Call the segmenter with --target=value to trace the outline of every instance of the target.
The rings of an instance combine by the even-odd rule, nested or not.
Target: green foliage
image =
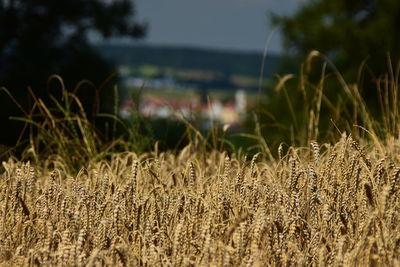
[[[396,62],[400,55],[400,37],[397,32],[400,27],[400,2],[395,0],[360,0],[354,1],[340,0],[336,1],[322,0],[306,2],[293,16],[273,16],[273,22],[281,26],[284,33],[284,38],[287,48],[291,48],[293,52],[305,56],[313,50],[317,50],[330,58],[345,75],[350,74],[352,79],[356,78],[359,65],[365,60],[373,73],[379,75],[386,73],[386,57],[388,53]]]
[[[132,21],[133,9],[133,2],[128,0],[106,2],[101,0],[86,1],[82,0],[59,0],[55,1],[35,0],[22,1],[18,0],[0,2],[0,86],[8,89],[24,109],[30,109],[33,102],[28,96],[28,85],[34,91],[36,96],[48,102],[48,92],[51,87],[45,82],[51,74],[58,74],[62,76],[66,84],[66,88],[74,88],[75,84],[85,79],[90,80],[100,90],[99,97],[110,97],[114,83],[115,85],[114,67],[104,59],[93,49],[88,39],[88,35],[95,34],[106,37],[127,36],[138,38],[144,35],[146,26]],[[19,116],[23,115],[3,93],[0,97],[1,110],[0,115],[0,120],[9,131],[1,134],[2,143],[13,144],[21,128],[21,123],[9,122],[9,116]],[[79,95],[83,105],[88,106],[93,104],[93,91],[84,86],[80,86]],[[106,83],[111,79],[113,83]]]
[[[245,53],[225,51],[215,51],[192,48],[155,47],[147,46],[102,45],[101,45],[97,46],[101,54],[112,60],[119,64],[125,65],[129,65],[133,63],[140,65],[151,65],[161,67],[177,69],[202,70],[221,73],[228,75],[239,74],[258,77],[260,71],[261,55],[258,53]],[[278,64],[280,57],[276,55],[270,55],[268,59],[265,74],[269,75],[274,71]]]
[[[118,95],[115,95],[114,113],[99,113],[89,119],[90,110],[86,109],[77,95],[67,90],[61,77],[55,75],[50,78],[52,82],[60,85],[62,97],[58,99],[54,94],[49,94],[50,102],[45,102],[37,96],[32,90],[29,91],[33,100],[32,109],[22,117],[11,117],[11,119],[24,123],[24,128],[26,138],[21,138],[11,154],[26,160],[34,162],[46,161],[54,158],[72,172],[77,172],[81,165],[110,158],[114,153],[124,151],[134,151],[138,154],[150,149],[151,137],[147,136],[140,126],[130,125],[119,119],[117,114],[118,110]],[[95,120],[101,120],[106,127],[100,130],[95,124]],[[8,153],[0,154],[0,159],[6,159],[9,155]],[[5,87],[1,90],[11,95]],[[75,91],[79,91],[79,86]]]
[[[366,135],[382,138],[398,135],[398,86],[400,50],[400,37],[397,33],[400,23],[400,2],[392,0],[334,1],[324,0],[306,1],[293,16],[272,16],[273,23],[280,26],[284,34],[284,42],[288,51],[282,70],[294,74],[278,77],[277,82],[269,85],[269,100],[258,108],[264,135],[275,143],[276,148],[281,141],[291,144],[306,145],[313,139],[328,141],[332,140],[345,131],[358,135]],[[300,69],[294,70],[293,66],[298,65],[304,61]]]
[[[377,97],[375,100],[379,105],[377,110],[368,104],[367,99],[362,94],[361,89],[362,83],[358,84],[347,83],[343,77],[330,60],[314,50],[309,56],[297,74],[279,77],[275,88],[269,89],[274,93],[270,93],[268,103],[259,106],[258,111],[263,137],[271,143],[274,151],[282,141],[289,146],[293,144],[306,146],[313,140],[319,140],[327,142],[337,139],[344,132],[351,133],[358,138],[362,138],[366,140],[385,140],[397,136],[400,131],[400,115],[398,103],[399,99],[398,93],[400,64],[394,72],[394,66],[389,62],[386,77],[375,84]],[[319,71],[319,78],[317,79],[317,71],[311,62],[323,63],[321,69],[317,63],[316,67]]]
[[[275,24],[280,25],[284,33],[285,45],[297,59],[300,57],[304,58],[312,51],[317,50],[329,59],[336,67],[327,69],[327,73],[331,73],[335,68],[339,69],[347,84],[357,83],[361,94],[370,108],[370,111],[379,115],[380,104],[377,100],[379,96],[376,90],[376,84],[388,78],[386,75],[390,75],[388,68],[400,61],[400,37],[397,32],[400,27],[400,2],[393,0],[365,0],[351,1],[341,0],[337,1],[321,0],[307,2],[292,16],[273,16],[272,20]],[[323,63],[320,61],[320,67],[314,67],[315,73],[309,73],[309,78],[317,80]],[[326,90],[331,95],[335,94],[335,87],[326,83]],[[340,97],[347,98],[346,94]]]

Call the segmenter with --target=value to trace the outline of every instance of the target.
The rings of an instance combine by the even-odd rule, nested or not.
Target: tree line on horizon
[[[58,74],[63,78],[66,88],[73,90],[78,82],[84,79],[91,82],[83,83],[78,91],[85,106],[94,106],[94,91],[101,89],[102,93],[97,94],[104,104],[102,108],[112,110],[112,104],[104,100],[112,98],[114,86],[118,81],[114,65],[100,55],[88,40],[88,35],[94,32],[106,38],[110,37],[127,36],[140,39],[146,35],[147,25],[136,21],[136,11],[134,1],[124,0],[107,3],[103,1],[62,0],[54,2],[42,0],[14,1],[0,1],[0,87],[2,87],[0,102],[2,109],[0,119],[5,127],[12,130],[2,132],[1,142],[12,146],[24,124],[20,122],[9,120],[10,116],[26,116],[6,94],[6,90],[11,93],[27,114],[31,111],[32,96],[27,88],[37,96],[51,103],[50,93],[57,97],[61,97],[60,83],[55,79],[48,82],[49,75]],[[282,104],[287,101],[284,91],[293,101],[291,109],[301,108],[304,98],[300,97],[299,83],[305,72],[310,90],[321,81],[322,70],[323,70],[326,99],[332,98],[331,103],[342,101],[347,105],[344,93],[337,90],[337,81],[330,81],[329,77],[333,76],[337,68],[348,84],[359,84],[361,93],[369,105],[374,106],[379,115],[379,96],[375,89],[388,75],[396,76],[398,68],[400,37],[397,33],[400,23],[400,3],[395,0],[376,0],[338,1],[318,0],[304,3],[295,14],[288,16],[281,16],[270,14],[271,21],[282,28],[287,55],[280,72],[297,72],[295,78],[286,83],[287,88],[274,93],[271,89],[283,80],[279,80],[267,88],[270,101],[262,104],[264,108],[258,115],[268,132],[273,132],[274,125],[286,125],[286,129],[295,126],[291,112],[281,112],[288,107]],[[317,56],[299,71],[299,66],[313,50],[319,51]],[[329,128],[330,112],[323,106],[320,112],[327,122],[322,128]],[[274,138],[289,135],[276,128]],[[241,68],[233,60],[231,68]],[[298,112],[297,116],[300,124],[302,115]],[[278,119],[270,114],[281,114]]]

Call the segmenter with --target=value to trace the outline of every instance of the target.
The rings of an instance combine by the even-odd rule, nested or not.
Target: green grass
[[[148,136],[142,132],[143,117],[135,113],[134,123],[130,127],[113,114],[98,114],[109,121],[109,131],[103,134],[89,119],[85,110],[76,96],[63,87],[63,100],[52,98],[52,106],[36,98],[31,112],[25,118],[13,118],[29,125],[30,135],[24,143],[24,154],[11,156],[3,161],[0,177],[0,264],[6,266],[34,265],[185,266],[279,266],[283,265],[320,266],[398,266],[400,261],[400,205],[400,184],[398,81],[397,75],[387,75],[380,90],[382,108],[378,116],[369,110],[357,84],[348,85],[331,63],[315,51],[311,56],[318,56],[324,59],[347,98],[344,106],[329,101],[324,93],[325,71],[323,67],[320,82],[311,82],[304,71],[300,76],[298,92],[304,98],[303,107],[297,108],[293,92],[286,86],[289,79],[282,78],[277,89],[283,100],[280,104],[282,113],[270,114],[278,122],[285,111],[292,119],[291,124],[281,128],[284,133],[293,136],[293,143],[282,143],[277,136],[275,140],[269,139],[258,116],[254,114],[252,131],[235,136],[251,140],[252,146],[245,148],[230,146],[226,129],[216,126],[209,133],[203,133],[185,118],[180,118],[186,129],[183,137],[187,143],[178,149],[162,151],[157,141],[148,148]],[[334,128],[322,129],[321,112],[325,109],[333,115]],[[330,132],[325,142],[319,142],[322,130]]]

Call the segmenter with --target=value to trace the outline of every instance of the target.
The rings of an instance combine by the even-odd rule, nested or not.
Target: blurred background
[[[159,139],[162,149],[182,147],[188,141],[184,136],[188,122],[204,133],[218,129],[227,135],[231,147],[250,147],[251,143],[239,133],[254,132],[255,128],[273,143],[296,143],[309,119],[313,93],[320,83],[324,82],[324,105],[318,109],[318,133],[305,132],[308,138],[321,138],[331,135],[333,126],[351,130],[352,124],[340,125],[337,106],[345,107],[349,104],[338,80],[329,78],[338,69],[348,84],[356,83],[363,86],[361,92],[369,106],[378,113],[380,95],[375,89],[385,75],[396,76],[399,54],[400,2],[393,0],[330,1],[326,0],[171,0],[167,1],[157,0],[60,0],[56,1],[34,0],[0,0],[0,121],[2,126],[0,141],[4,150],[22,142],[32,131],[32,122],[41,118],[36,115],[39,99],[50,109],[60,109],[59,104],[65,100],[64,89],[78,96],[88,118],[99,130],[103,139],[109,138],[110,119],[98,114],[112,114],[137,133],[142,150],[152,146]],[[311,62],[308,57],[313,50],[319,50],[321,56]],[[348,117],[358,121],[349,111]],[[125,135],[119,127],[117,135]]]

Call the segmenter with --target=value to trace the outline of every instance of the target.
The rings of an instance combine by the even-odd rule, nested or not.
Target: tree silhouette
[[[397,62],[400,56],[400,36],[398,32],[400,25],[400,2],[396,0],[356,0],[352,1],[342,0],[333,1],[327,0],[306,1],[301,8],[292,16],[272,16],[272,21],[282,27],[284,35],[284,41],[287,48],[292,50],[296,54],[306,55],[312,50],[318,50],[334,61],[339,70],[343,71],[349,77],[354,78],[362,61],[366,60],[367,64],[374,74],[379,75],[387,71],[387,54],[391,56],[393,62]]]
[[[386,99],[392,98],[397,103],[397,93],[391,93],[388,88],[397,88],[400,57],[400,36],[398,32],[400,25],[400,2],[396,0],[335,0],[313,0],[305,2],[294,14],[280,16],[272,14],[271,21],[282,28],[285,47],[285,65],[281,67],[283,71],[296,74],[284,76],[288,82],[271,84],[267,101],[260,106],[260,120],[265,127],[265,132],[271,140],[279,140],[278,144],[283,140],[288,144],[297,142],[303,145],[302,141],[314,138],[329,140],[336,134],[335,128],[355,134],[360,131],[355,125],[363,125],[366,117],[361,115],[359,103],[351,99],[345,91],[342,83],[331,64],[324,65],[327,61],[332,62],[354,94],[359,94],[368,108],[369,114],[378,126],[384,115],[388,113],[383,108],[388,108]],[[318,132],[312,129],[310,122],[318,122]],[[271,90],[276,84],[280,85],[277,91]],[[321,53],[311,53],[314,49]],[[381,133],[385,132],[381,127]]]
[[[46,99],[48,92],[47,80],[51,74],[59,74],[64,80],[67,88],[73,88],[78,81],[85,79],[92,81],[96,86],[100,85],[115,72],[114,67],[96,53],[89,41],[90,35],[99,35],[105,38],[123,36],[129,36],[133,38],[140,38],[144,36],[146,31],[146,25],[133,20],[135,14],[134,3],[130,0],[109,1],[103,0],[59,0],[55,1],[41,0],[0,0],[0,87],[5,87],[14,95],[15,99],[25,107],[28,103],[27,89],[29,85],[39,97]],[[22,123],[8,121],[9,116],[19,116],[18,109],[6,95],[0,92],[0,104],[1,108],[0,117],[3,127],[8,127],[10,131],[2,131],[0,143],[12,144],[16,139]],[[79,90],[85,92],[82,97],[90,102],[94,94],[88,90]],[[103,85],[103,92],[107,87]],[[101,95],[107,95],[104,91]]]

